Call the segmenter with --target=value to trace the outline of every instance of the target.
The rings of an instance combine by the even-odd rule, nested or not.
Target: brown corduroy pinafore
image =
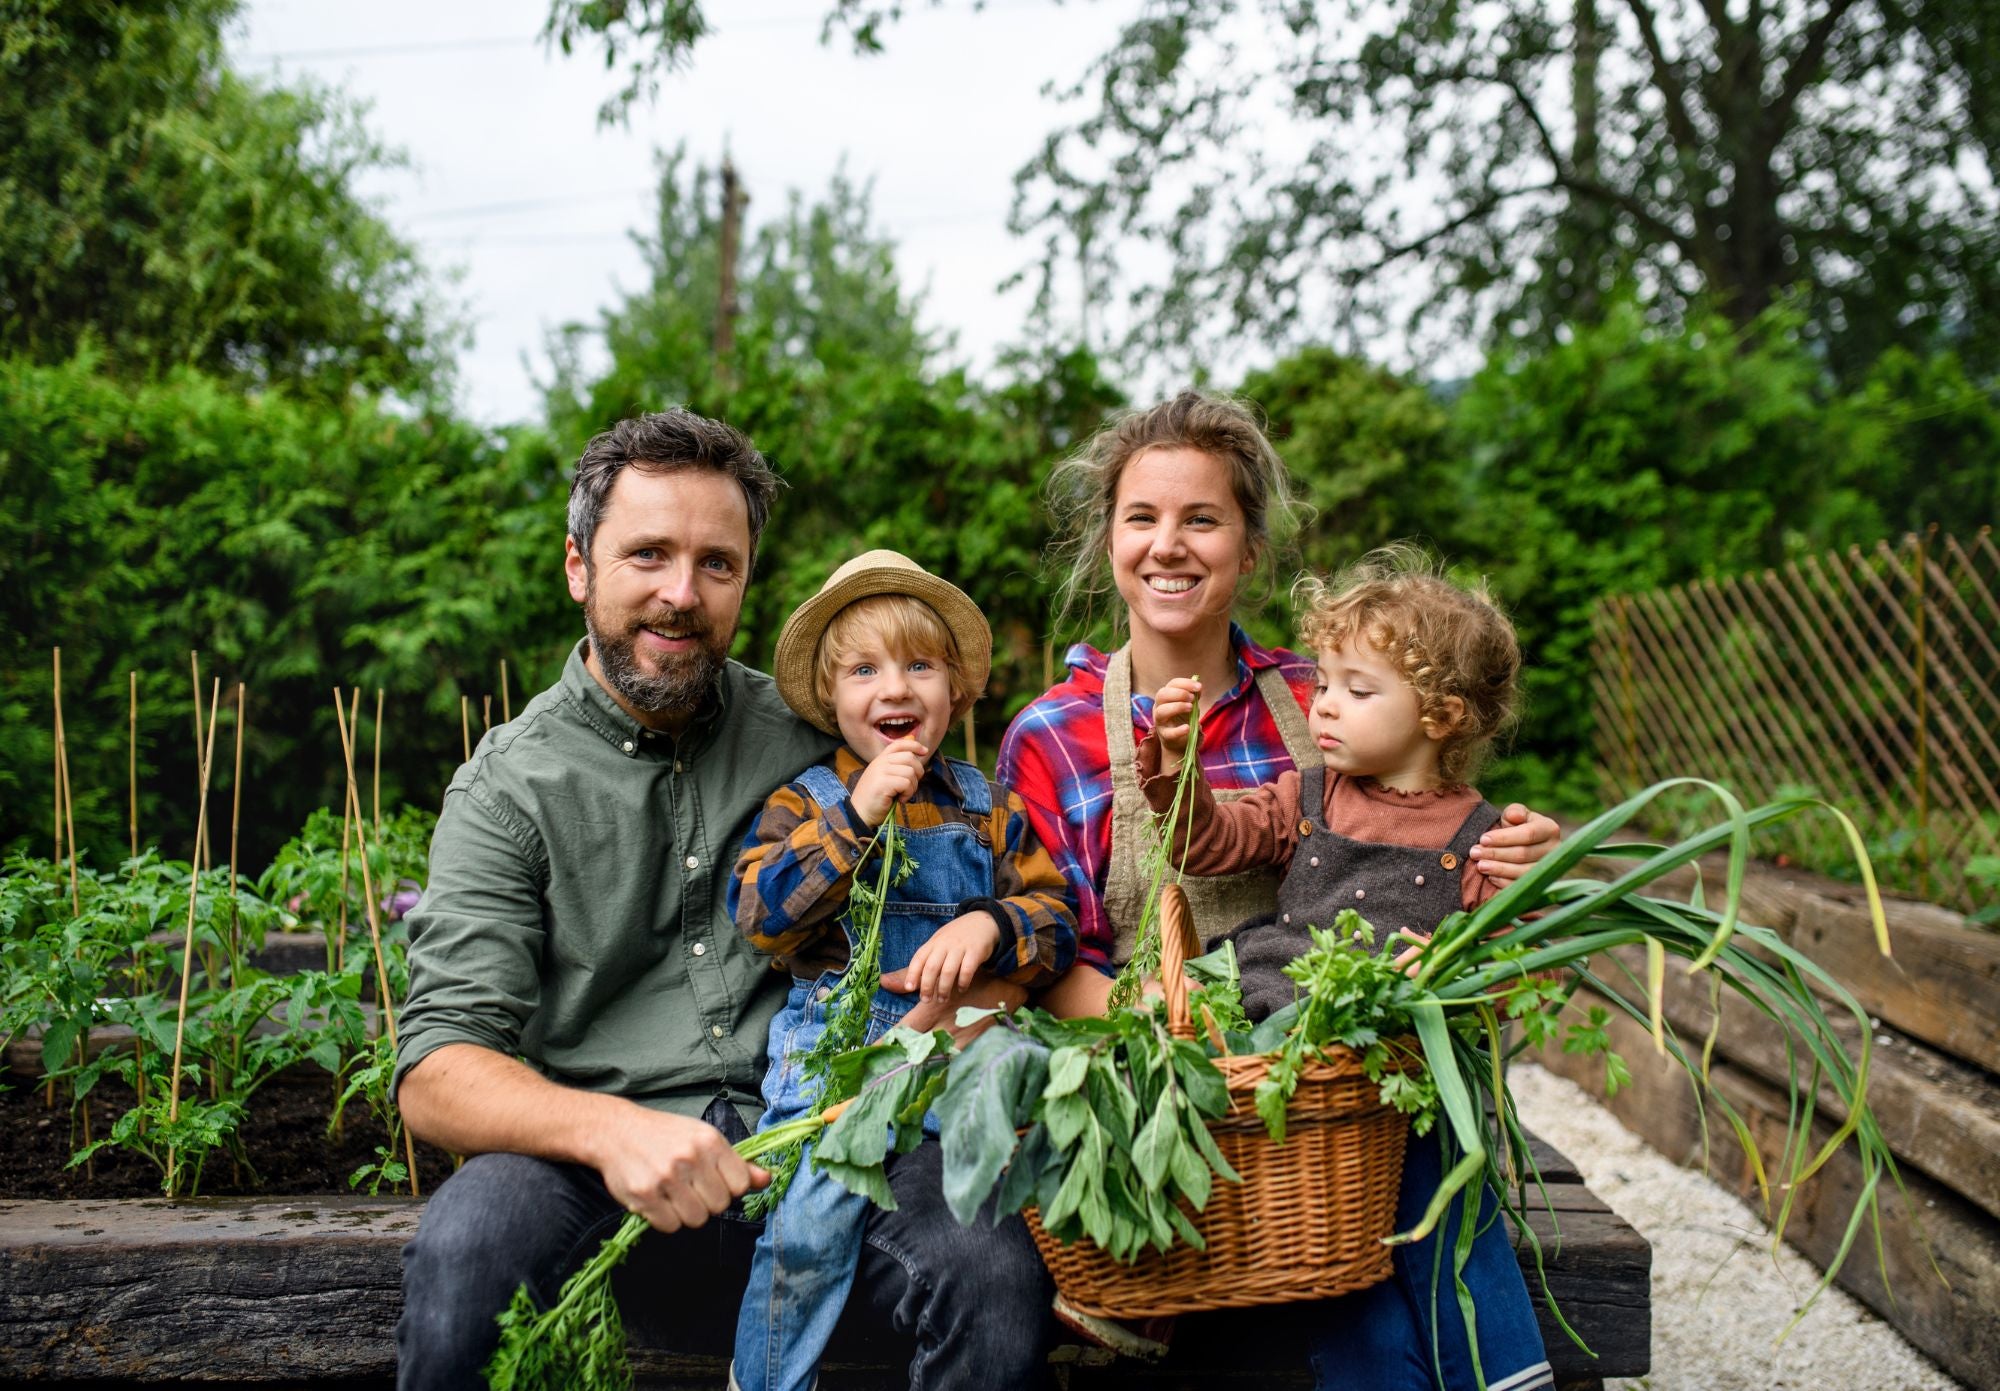
[[[1132,704],[1131,654],[1128,646],[1110,654],[1105,675],[1103,704],[1113,797],[1110,846],[1103,895],[1104,908],[1115,935],[1113,963],[1120,966],[1132,956],[1148,884],[1142,868],[1149,841],[1150,808],[1138,784]],[[1237,925],[1247,918],[1276,909],[1279,878],[1273,869],[1260,869],[1228,875],[1183,878],[1197,932],[1205,939]],[[1279,668],[1270,666],[1256,673],[1255,688],[1270,712],[1294,764],[1302,770],[1319,765],[1321,756],[1311,737],[1306,720]],[[1218,801],[1234,800],[1256,789],[1213,789]]]
[[[1333,831],[1325,822],[1325,767],[1317,761],[1301,767],[1301,817],[1291,861],[1279,890],[1276,911],[1227,935],[1235,942],[1245,1013],[1258,1021],[1291,1001],[1297,990],[1282,968],[1312,947],[1308,927],[1332,928],[1341,908],[1352,908],[1375,928],[1375,952],[1401,951],[1408,943],[1389,939],[1401,928],[1427,935],[1462,905],[1462,875],[1471,847],[1500,820],[1498,810],[1483,800],[1474,806],[1446,846],[1420,847],[1357,840]]]

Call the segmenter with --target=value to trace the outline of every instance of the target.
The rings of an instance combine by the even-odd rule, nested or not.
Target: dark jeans
[[[1034,1387],[1045,1379],[1052,1287],[1020,1218],[960,1228],[943,1203],[940,1146],[930,1141],[892,1163],[889,1176],[899,1209],[871,1214],[853,1293],[835,1351],[907,1361],[911,1388]],[[397,1330],[399,1391],[480,1391],[482,1368],[498,1341],[494,1318],[523,1281],[543,1307],[625,1216],[592,1169],[505,1154],[473,1157],[433,1195],[404,1254],[404,1313]],[[629,1334],[636,1344],[728,1357],[756,1227],[726,1218],[670,1235],[655,1232],[638,1245],[616,1283]]]

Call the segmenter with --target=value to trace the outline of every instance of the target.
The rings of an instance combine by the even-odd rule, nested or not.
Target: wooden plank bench
[[[266,1391],[377,1391],[390,1385],[395,1365],[393,1328],[400,1311],[400,1252],[422,1213],[418,1200],[315,1197],[265,1200],[0,1200],[0,1383],[229,1381]],[[1569,1322],[1600,1356],[1594,1361],[1570,1343],[1544,1309],[1544,1337],[1561,1385],[1581,1391],[1609,1376],[1636,1376],[1650,1369],[1650,1247],[1589,1191],[1569,1162],[1543,1145],[1538,1152],[1554,1211],[1529,1216],[1544,1246],[1550,1288]],[[1281,1340],[1245,1336],[1244,1314],[1183,1319],[1170,1358],[1156,1366],[1114,1360],[1101,1349],[1059,1346],[1050,1358],[1057,1383],[1075,1389],[1306,1385],[1307,1377]],[[633,1321],[635,1366],[642,1387],[676,1391],[722,1385],[733,1317],[716,1318],[714,1345],[671,1352],[647,1345],[642,1318]],[[877,1391],[902,1384],[901,1355],[887,1341],[849,1337],[832,1349],[822,1384],[830,1391]],[[1540,1288],[1524,1249],[1530,1290]]]

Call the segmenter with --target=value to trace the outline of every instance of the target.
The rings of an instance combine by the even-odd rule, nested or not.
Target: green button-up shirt
[[[828,753],[836,742],[798,719],[781,701],[770,678],[730,662],[711,703],[678,739],[645,729],[621,709],[586,668],[580,642],[557,685],[535,697],[514,721],[491,731],[450,783],[433,842],[426,893],[409,918],[411,984],[401,1017],[395,1086],[425,1055],[449,1043],[470,1043],[522,1057],[554,1080],[694,1117],[722,1095],[756,1116],[769,1021],[784,999],[784,981],[735,931],[727,915],[727,887],[738,847],[766,796]]]

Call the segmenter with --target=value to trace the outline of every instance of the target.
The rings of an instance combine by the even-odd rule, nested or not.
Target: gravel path
[[[1787,1246],[1774,1260],[1769,1253],[1767,1229],[1750,1207],[1698,1172],[1679,1168],[1630,1132],[1581,1088],[1530,1063],[1510,1070],[1509,1080],[1525,1123],[1574,1162],[1591,1188],[1653,1244],[1653,1372],[1646,1378],[1607,1381],[1608,1391],[1948,1391],[1961,1385],[1933,1365],[1892,1328],[1839,1288],[1828,1289],[1782,1345],[1774,1341],[1820,1277],[1819,1269]]]

